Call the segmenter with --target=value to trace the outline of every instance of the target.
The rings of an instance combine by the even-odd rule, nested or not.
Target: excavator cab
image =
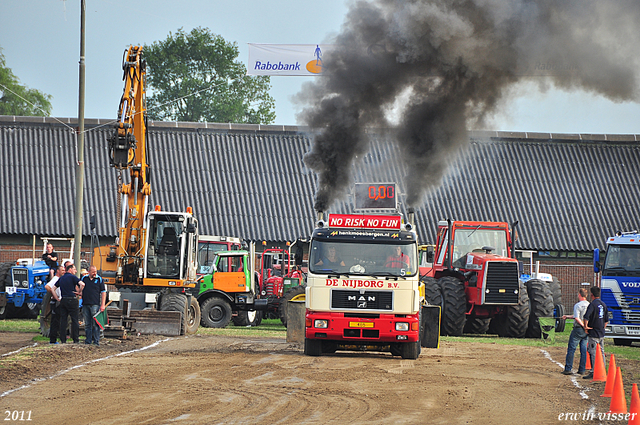
[[[147,223],[148,235],[147,239],[148,245],[146,260],[145,277],[159,279],[193,280],[195,275],[195,264],[197,245],[197,221],[190,214],[182,213],[164,213],[150,212]]]

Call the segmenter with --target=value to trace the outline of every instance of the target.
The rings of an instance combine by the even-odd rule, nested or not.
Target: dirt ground
[[[108,338],[100,347],[71,344],[62,345],[34,344],[32,334],[0,333],[0,404],[3,423],[19,422],[20,414],[38,424],[228,424],[326,424],[419,424],[543,424],[558,423],[559,414],[572,413],[581,419],[561,421],[574,424],[623,423],[627,422],[597,420],[597,414],[608,412],[610,399],[601,397],[605,384],[561,375],[561,365],[564,361],[565,349],[560,347],[541,348],[465,342],[446,342],[438,349],[424,349],[418,360],[404,360],[386,353],[362,352],[344,352],[318,357],[303,356],[301,348],[282,339],[200,336],[178,337],[139,336],[123,341]],[[625,371],[625,387],[632,387],[629,378],[639,376],[636,362],[617,361]],[[595,413],[595,420],[581,420],[589,409]]]

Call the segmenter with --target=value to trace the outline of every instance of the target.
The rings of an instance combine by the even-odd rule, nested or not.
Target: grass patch
[[[34,319],[7,319],[3,320],[0,320],[0,331],[5,332],[29,332],[40,333],[40,326],[38,320]]]
[[[209,328],[200,326],[197,332],[198,335],[212,335],[235,336],[262,337],[286,338],[286,328],[284,327],[279,319],[264,319],[258,327],[243,327],[235,326],[231,323],[225,328]]]

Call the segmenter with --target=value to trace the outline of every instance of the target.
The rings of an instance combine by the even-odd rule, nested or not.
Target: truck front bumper
[[[640,325],[627,325],[609,324],[605,329],[605,338],[612,338],[629,339],[640,340]]]
[[[419,340],[419,314],[398,315],[394,314],[368,314],[363,317],[351,313],[317,312],[307,310],[305,318],[305,337],[309,339],[317,339],[337,341],[347,344],[368,343],[366,342],[379,343],[415,342]]]

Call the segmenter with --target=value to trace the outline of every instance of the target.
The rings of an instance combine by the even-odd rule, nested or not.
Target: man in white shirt
[[[60,288],[55,286],[55,284],[61,276],[65,274],[65,270],[64,266],[57,266],[54,277],[48,282],[45,288],[51,295],[50,306],[51,315],[49,336],[50,340],[50,344],[57,344],[57,340],[60,326],[60,305],[61,295]]]
[[[566,375],[573,375],[572,369],[576,347],[580,344],[580,363],[577,373],[582,375],[586,373],[586,361],[588,336],[585,329],[584,316],[589,305],[587,298],[587,288],[580,288],[578,295],[579,302],[574,305],[573,316],[563,316],[563,319],[572,318],[574,319],[573,329],[570,335],[565,363],[565,367],[562,373]]]

